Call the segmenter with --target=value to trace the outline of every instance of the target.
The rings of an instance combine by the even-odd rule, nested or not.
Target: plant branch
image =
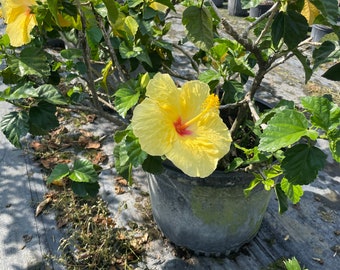
[[[275,3],[270,9],[259,17],[247,27],[244,31],[241,36],[244,38],[247,38],[251,29],[253,28],[267,17],[269,16],[272,17],[268,21],[265,28],[262,32],[260,36],[262,37],[263,33],[267,31],[276,12],[271,12],[275,10],[275,11],[278,10],[279,6],[279,3]],[[258,41],[256,41],[255,44],[258,44]]]
[[[111,122],[117,125],[119,129],[123,129],[127,127],[128,123],[122,119],[118,117],[108,113],[102,110],[98,110],[95,108],[90,106],[78,105],[66,105],[64,106],[58,106],[60,107],[70,109],[74,111],[82,111],[91,112],[101,116],[105,118]]]
[[[79,32],[79,36],[81,47],[83,51],[84,56],[83,54],[85,64],[87,68],[88,79],[87,81],[89,89],[92,95],[93,101],[93,103],[96,109],[100,111],[101,109],[98,99],[97,93],[95,87],[94,80],[94,76],[93,76],[91,64],[90,59],[90,49],[87,43],[86,38],[85,30],[86,28],[86,19],[83,12],[81,8],[80,2],[81,1],[77,0],[77,6],[80,16],[82,25],[82,29]]]
[[[258,63],[259,67],[264,67],[268,64],[267,63],[263,58],[261,50],[252,43],[249,39],[241,37],[238,33],[232,26],[225,18],[221,18],[221,21],[224,28],[227,34],[228,34],[232,37],[239,43],[247,50],[254,54],[255,57]]]
[[[196,78],[185,77],[187,76],[181,75],[179,74],[167,66],[163,63],[162,62],[162,66],[171,76],[181,79],[188,81],[189,81],[193,79],[194,79]]]
[[[174,43],[172,43],[173,48],[174,47],[183,53],[190,61],[193,67],[198,74],[199,74],[199,67],[192,57],[191,57],[189,53],[185,51],[182,47]]]
[[[235,133],[239,128],[244,121],[247,115],[248,109],[247,103],[240,103],[240,106],[238,110],[237,116],[230,129],[230,133],[232,138],[234,138]]]
[[[272,24],[274,18],[276,14],[276,12],[279,8],[280,7],[280,3],[278,2],[276,2],[266,13],[259,17],[260,18],[265,15],[268,16],[268,14],[270,14],[267,22],[264,28],[257,39],[254,44],[255,46],[259,43],[262,38],[267,32],[270,28]],[[256,22],[255,20],[254,24]]]
[[[112,60],[114,64],[117,69],[120,81],[123,82],[127,81],[126,80],[126,78],[122,69],[119,63],[117,56],[113,47],[110,40],[110,36],[106,29],[105,28],[103,21],[104,20],[97,19],[97,21],[102,32],[106,43],[107,44],[109,53]]]

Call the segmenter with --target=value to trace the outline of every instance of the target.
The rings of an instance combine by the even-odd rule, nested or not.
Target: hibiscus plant
[[[2,118],[0,128],[11,143],[21,148],[21,138],[27,134],[44,135],[60,125],[56,113],[58,107],[90,111],[107,118],[116,126],[114,155],[116,172],[131,181],[132,168],[141,165],[146,172],[161,173],[162,162],[167,159],[191,177],[207,177],[216,170],[246,170],[254,174],[254,178],[245,193],[261,183],[268,189],[274,188],[279,200],[280,212],[287,210],[287,197],[295,204],[303,193],[301,186],[311,183],[326,163],[326,154],[316,145],[317,139],[329,139],[329,149],[334,160],[340,163],[340,107],[328,96],[303,98],[300,105],[284,99],[272,108],[260,109],[255,97],[266,74],[292,57],[297,57],[304,69],[306,83],[321,64],[329,67],[323,76],[331,80],[340,80],[338,8],[338,0],[275,0],[271,9],[259,18],[239,18],[247,23],[243,30],[222,16],[211,0],[129,0],[125,1],[95,0],[84,1],[76,0],[1,0],[2,16],[7,29],[0,39],[0,56],[3,62],[0,74],[7,88],[0,93],[0,100],[13,104],[17,108]],[[84,175],[74,180],[88,185],[95,181],[88,175],[96,175],[88,162],[77,162],[71,171],[67,165],[57,166],[48,181],[70,175]],[[312,42],[308,34],[311,23],[321,23],[332,27],[336,41]],[[261,0],[241,0],[244,8],[256,6]],[[178,64],[179,55],[187,60],[185,73]],[[184,29],[177,25],[176,34],[171,33],[179,21]]]

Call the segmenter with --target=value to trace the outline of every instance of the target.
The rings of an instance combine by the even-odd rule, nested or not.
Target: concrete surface
[[[42,201],[44,193],[46,192],[46,187],[42,179],[42,175],[37,165],[32,163],[32,159],[25,151],[16,149],[10,144],[2,133],[0,133],[0,246],[0,270],[23,269],[45,269],[45,267],[54,267],[52,262],[51,265],[43,263],[43,255],[53,249],[55,253],[58,246],[60,236],[60,232],[56,229],[56,225],[53,213],[41,215],[35,218],[35,209],[38,203]],[[0,118],[10,110],[10,105],[1,101],[0,112]]]

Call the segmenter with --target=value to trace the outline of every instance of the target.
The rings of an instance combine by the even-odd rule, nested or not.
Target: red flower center
[[[189,135],[192,134],[192,131],[188,130],[188,126],[182,123],[182,120],[180,116],[176,121],[176,122],[173,123],[177,133],[181,136]]]

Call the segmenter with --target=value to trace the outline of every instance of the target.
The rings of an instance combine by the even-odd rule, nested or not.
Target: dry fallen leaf
[[[43,200],[43,201],[39,203],[36,209],[35,216],[38,216],[46,207],[52,200],[52,197],[47,197],[47,198]]]
[[[96,118],[96,115],[94,114],[90,114],[86,116],[86,118],[89,123],[93,123]]]
[[[84,146],[85,146],[91,141],[91,137],[86,136],[82,135],[80,135],[78,139],[78,141],[79,145]]]
[[[121,186],[117,185],[114,187],[115,193],[118,195],[126,193],[125,192],[125,191]]]
[[[92,140],[88,142],[85,147],[87,149],[98,149],[102,146],[101,145],[98,141],[92,141]]]
[[[81,129],[79,130],[82,135],[86,137],[94,137],[93,133],[84,129]]]
[[[93,221],[98,224],[100,224],[108,227],[109,226],[114,227],[115,225],[115,223],[112,218],[103,216],[104,215],[95,215],[97,216],[93,217]]]
[[[30,147],[34,149],[34,151],[41,152],[45,152],[47,149],[46,145],[43,144],[37,141],[32,141],[32,144],[31,142]]]
[[[98,151],[100,152],[95,152],[97,153],[93,156],[91,156],[91,159],[92,163],[96,164],[97,166],[100,163],[102,163],[106,161],[107,157],[107,155],[102,151]]]
[[[50,156],[52,157],[44,158],[40,159],[40,161],[44,168],[49,169],[53,168],[56,164],[64,163],[68,163],[72,161],[68,159],[62,159],[54,156]]]
[[[128,184],[127,180],[122,177],[116,177],[115,179],[117,184],[124,186],[128,186]]]
[[[313,257],[312,259],[322,265],[323,263],[324,265],[324,263],[323,259],[319,258],[317,258]]]
[[[51,182],[51,184],[59,187],[64,187],[66,185],[66,181],[63,177],[62,179],[54,180]]]
[[[59,229],[65,226],[68,222],[68,218],[64,217],[63,218],[59,217],[57,221],[57,228]]]
[[[61,127],[51,132],[50,134],[52,138],[57,136],[61,134],[64,134],[68,132],[68,130],[65,126],[61,126]]]

